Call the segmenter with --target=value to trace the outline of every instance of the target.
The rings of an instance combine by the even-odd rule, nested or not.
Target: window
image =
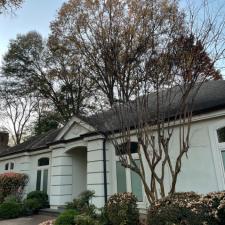
[[[129,148],[130,148],[131,154],[139,152],[138,151],[138,143],[136,142],[128,142],[124,143],[117,147],[116,151],[116,155],[118,155],[122,154],[122,155],[126,154]]]
[[[6,163],[5,166],[5,170],[9,170],[9,163]]]
[[[222,158],[224,167],[225,167],[225,151],[222,151],[221,154],[222,154]]]
[[[37,177],[36,186],[36,190],[40,191],[41,189],[41,175],[42,171],[40,170],[38,170],[37,173]]]
[[[13,170],[14,168],[14,163],[12,161],[10,164],[10,170]]]
[[[224,127],[217,129],[217,137],[219,145],[218,144],[218,149],[220,153],[221,163],[221,167],[222,165],[224,169],[224,173],[225,171],[225,127]],[[225,173],[223,174],[225,175]]]
[[[218,142],[221,143],[225,142],[225,127],[224,127],[222,128],[221,128],[217,130]]]
[[[49,158],[40,158],[38,161],[38,166],[45,166],[49,165]]]
[[[49,158],[45,157],[44,158],[40,158],[38,161],[37,179],[36,182],[36,190],[42,191],[47,193],[48,187],[48,172],[49,162]]]
[[[118,193],[125,192],[127,191],[126,178],[126,174],[125,167],[122,166],[120,162],[116,162],[116,166],[117,180],[117,191]]]
[[[118,193],[123,192],[132,192],[137,198],[139,202],[142,202],[143,200],[143,187],[141,179],[139,175],[133,171],[122,166],[120,160],[119,162],[119,157],[117,157],[116,168],[117,187],[117,191]],[[125,152],[127,151],[128,143],[126,143],[121,145],[120,144],[120,149],[117,149],[116,154],[117,155],[121,154],[126,154]],[[136,142],[130,142],[131,153],[137,153],[138,149],[138,143]],[[135,161],[138,166],[140,166],[140,161],[141,160],[137,159]],[[134,155],[134,159],[136,156],[137,155]]]
[[[5,166],[5,170],[11,170],[9,171],[14,170],[14,162],[9,162],[11,163],[6,163]]]
[[[142,183],[141,179],[139,175],[133,171],[131,171],[131,185],[132,193],[137,197],[138,201],[141,201],[139,202],[143,201],[142,185]],[[140,165],[140,160],[135,160],[136,163],[139,167]]]

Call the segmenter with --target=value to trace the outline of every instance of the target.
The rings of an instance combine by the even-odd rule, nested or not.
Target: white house
[[[102,207],[109,196],[120,191],[131,191],[139,198],[139,206],[143,208],[147,206],[147,201],[139,177],[128,169],[123,168],[118,162],[118,158],[115,153],[113,145],[105,138],[104,133],[99,133],[94,124],[89,123],[74,116],[64,127],[32,138],[21,144],[10,148],[6,148],[7,142],[7,134],[1,133],[0,139],[1,143],[0,150],[0,173],[11,171],[19,172],[29,174],[30,180],[26,192],[37,190],[47,191],[50,198],[50,204],[53,209],[63,205],[67,202],[71,201],[81,192],[85,190],[94,190],[96,195],[92,202],[98,207]],[[194,191],[200,193],[204,193],[223,190],[225,189],[225,87],[225,81],[210,81],[203,86],[196,100],[196,106],[194,110],[193,122],[190,139],[190,149],[188,154],[188,158],[183,158],[183,167],[178,179],[177,187],[177,191]],[[176,141],[173,141],[174,147],[176,149]],[[99,121],[97,127],[101,126],[101,121]]]

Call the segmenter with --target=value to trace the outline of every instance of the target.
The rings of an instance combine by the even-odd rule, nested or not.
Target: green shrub
[[[34,191],[30,192],[27,196],[27,199],[37,199],[39,201],[40,207],[41,208],[45,208],[49,207],[48,195],[44,192],[40,191]]]
[[[220,225],[224,225],[225,223],[225,202],[223,202],[218,209],[217,215],[218,221],[218,222]]]
[[[75,216],[74,220],[76,225],[98,225],[99,223],[97,220],[86,214],[83,214]]]
[[[106,206],[100,209],[100,214],[98,214],[98,218],[97,216],[99,222],[100,222],[101,225],[110,225],[111,224],[109,220],[106,208]]]
[[[139,224],[139,215],[137,207],[137,200],[135,196],[131,193],[118,193],[110,197],[106,205],[106,212],[108,216],[110,222],[114,225],[135,225]]]
[[[60,214],[56,220],[54,225],[75,225],[75,220],[74,222],[75,216],[76,215],[77,215],[76,211],[74,210],[70,210],[72,209],[68,210],[67,210]]]
[[[202,221],[200,217],[190,209],[176,205],[166,205],[156,212],[148,214],[148,224],[151,225],[178,225],[182,224],[189,225],[198,225],[202,224]]]
[[[30,199],[26,199],[23,201],[24,213],[29,215],[31,213],[37,213],[41,207],[41,204],[39,200],[34,198]]]
[[[0,189],[1,197],[0,201],[2,202],[6,196],[13,195],[15,195],[19,197],[20,198],[22,198],[22,196],[24,189],[28,182],[28,176],[25,174],[10,172],[6,173],[4,173],[0,175]]]
[[[1,219],[5,219],[16,218],[20,216],[22,212],[22,208],[20,203],[14,202],[5,202],[0,205],[0,217]]]
[[[208,194],[203,198],[206,203],[211,206],[212,210],[211,209],[211,213],[217,220],[219,225],[224,225],[225,223],[225,192],[223,191],[224,192],[220,192],[210,193]]]
[[[10,196],[6,196],[4,199],[4,202],[8,203],[9,202],[18,202],[19,203],[21,199],[17,197],[19,196],[16,195],[8,195]]]
[[[73,202],[67,203],[66,209],[72,209],[76,210],[79,214],[87,214],[91,216],[96,216],[95,211],[96,207],[92,204],[90,204],[90,201],[93,196],[94,196],[94,192],[90,191],[84,191],[77,197],[79,198],[74,199]]]

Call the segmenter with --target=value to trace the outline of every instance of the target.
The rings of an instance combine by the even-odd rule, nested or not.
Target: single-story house
[[[50,204],[51,208],[57,208],[64,205],[76,197],[84,190],[91,190],[95,191],[95,196],[92,202],[98,207],[102,207],[109,196],[120,191],[124,191],[133,192],[138,198],[140,208],[145,208],[148,204],[141,182],[138,176],[128,169],[126,169],[118,163],[118,157],[115,152],[113,144],[105,138],[104,133],[99,132],[94,123],[74,116],[63,128],[53,130],[41,135],[33,137],[21,144],[7,148],[8,135],[3,132],[0,135],[0,173],[12,171],[29,174],[30,180],[25,192],[36,190],[42,190],[47,192],[50,198]],[[192,127],[190,137],[190,148],[187,159],[184,156],[182,169],[177,181],[177,191],[194,191],[200,193],[204,193],[225,190],[225,81],[220,80],[218,81],[209,81],[203,85],[196,99],[196,103],[193,112]],[[105,122],[98,119],[98,128]],[[174,142],[174,148],[176,148],[176,143]]]

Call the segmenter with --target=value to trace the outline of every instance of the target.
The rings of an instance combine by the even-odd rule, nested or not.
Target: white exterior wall
[[[28,175],[29,179],[28,185],[25,189],[25,195],[30,192],[36,190],[36,184],[38,165],[38,159],[45,157],[49,158],[49,178],[48,182],[50,185],[51,161],[51,152],[47,151],[48,152],[37,152],[30,155],[26,154],[14,155],[2,158],[0,158],[0,173],[10,172],[10,170],[5,171],[5,164],[7,163],[14,162],[14,168],[11,172],[23,173]],[[50,193],[50,189],[48,189],[48,193]]]
[[[225,189],[225,176],[221,153],[218,147],[217,137],[216,130],[221,127],[225,127],[225,116],[216,118],[203,120],[202,121],[194,122],[191,129],[190,138],[190,148],[188,152],[188,158],[184,155],[182,162],[182,166],[181,171],[178,177],[176,189],[177,192],[194,191],[202,194],[215,191],[220,191]],[[110,178],[110,183],[112,184],[109,190],[111,195],[117,192],[116,162],[118,159],[115,155],[114,146],[110,143],[107,144],[110,154],[110,171],[112,175]],[[170,146],[171,154],[171,158],[175,159],[176,153],[179,149],[178,134],[178,130],[179,129],[175,128],[171,142],[172,149]],[[171,181],[168,170],[167,169],[165,179],[165,183],[167,187],[167,192],[169,189],[169,185]],[[148,205],[146,196],[144,196],[143,201],[139,203],[139,207],[144,208]],[[144,162],[147,173],[148,174],[147,179],[150,184],[150,170],[148,170],[147,162]],[[130,188],[130,181],[131,180],[127,179],[127,190],[132,191]],[[135,141],[135,138],[132,139]],[[143,191],[144,194],[144,188]]]
[[[37,169],[37,163],[39,158],[46,157],[50,157],[49,178],[49,187],[48,192],[50,199],[50,204],[53,209],[66,204],[79,194],[83,186],[83,191],[86,189],[95,191],[96,196],[92,202],[98,207],[104,206],[104,196],[103,149],[103,137],[99,135],[96,136],[88,137],[70,142],[54,145],[47,149],[28,153],[24,153],[0,158],[0,173],[7,172],[3,170],[7,162],[15,162],[14,172],[28,173],[30,180],[25,192],[27,193],[36,189]],[[225,176],[221,153],[218,147],[216,132],[218,128],[225,126],[225,111],[222,111],[217,114],[208,114],[198,118],[200,119],[192,124],[190,139],[190,149],[188,153],[188,158],[183,157],[181,174],[180,172],[177,183],[177,191],[194,191],[200,193],[223,190],[225,189]],[[107,188],[109,196],[117,192],[116,161],[117,160],[113,146],[110,142],[106,142]],[[78,128],[70,127],[71,133],[67,130],[66,135],[67,139],[72,138],[75,134],[79,136]],[[174,155],[178,149],[178,141],[175,137],[171,143],[173,147],[170,155]],[[77,155],[75,151],[80,147],[86,150],[85,154]],[[139,207],[143,208],[147,206],[147,200],[144,195],[144,201],[139,203]],[[132,191],[130,181],[131,180],[127,179],[128,191]],[[177,128],[175,128],[173,136],[177,137]],[[167,175],[167,186],[170,182],[170,177]],[[82,126],[81,135],[85,132]],[[150,182],[150,171],[148,178]],[[208,119],[206,116],[212,116]],[[79,126],[77,123],[75,126]]]
[[[65,153],[66,151],[66,146],[62,144],[63,145],[58,145],[52,148],[52,165],[51,174],[50,195],[50,202],[51,208],[56,208],[60,206],[64,205],[72,200],[72,156],[69,155]]]
[[[95,196],[93,199],[93,204],[100,208],[104,206],[105,202],[104,181],[104,174],[103,170],[104,166],[103,161],[103,138],[99,138],[101,139],[97,139],[89,140],[88,142],[87,151],[88,149],[87,156],[87,188],[88,190],[92,190],[95,192]],[[105,149],[106,151],[106,157],[107,161],[106,162],[107,178],[109,178],[109,161],[107,155],[107,149]],[[107,185],[109,188],[109,179],[107,179]]]

